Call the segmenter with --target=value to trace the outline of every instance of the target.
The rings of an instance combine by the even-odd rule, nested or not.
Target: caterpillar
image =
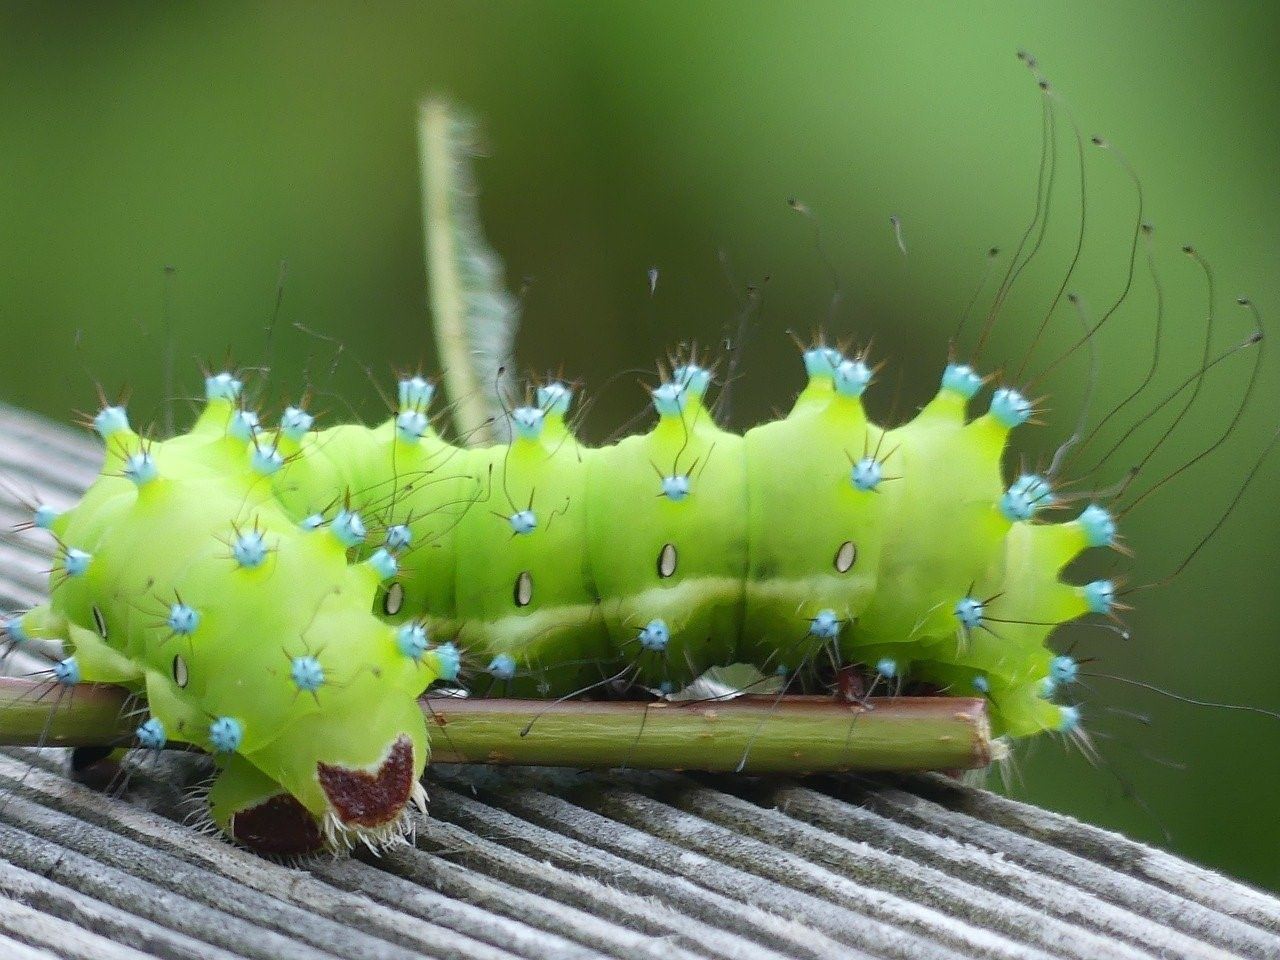
[[[144,692],[150,715],[137,727],[140,746],[187,742],[216,754],[221,770],[209,796],[214,820],[240,841],[293,853],[398,836],[428,756],[426,729],[415,699],[432,681],[457,677],[461,655],[482,665],[490,681],[529,695],[558,696],[617,672],[631,682],[672,689],[715,665],[749,661],[771,672],[806,676],[825,652],[842,664],[871,664],[882,683],[922,683],[986,695],[997,731],[1014,737],[1078,727],[1079,713],[1052,696],[1071,669],[1043,643],[1056,622],[1112,611],[1114,587],[1107,580],[1068,586],[1057,574],[1080,551],[1117,545],[1115,522],[1094,503],[1067,523],[1035,522],[1055,496],[1049,480],[1029,473],[1002,484],[1001,459],[1008,432],[1031,418],[1034,406],[1011,387],[997,390],[986,413],[969,421],[965,411],[983,378],[963,364],[947,366],[937,397],[906,425],[886,431],[867,420],[860,398],[875,377],[867,361],[818,343],[803,353],[809,381],[788,416],[736,436],[716,426],[705,403],[712,372],[687,361],[651,392],[658,419],[652,431],[599,449],[578,443],[566,425],[572,390],[558,381],[539,387],[535,403],[511,410],[511,443],[471,449],[450,446],[429,423],[432,386],[418,375],[400,380],[396,415],[376,428],[347,424],[317,431],[303,406],[289,407],[270,431],[239,403],[243,384],[226,371],[206,378],[207,406],[189,433],[153,443],[131,430],[123,407],[107,405],[93,420],[107,447],[103,472],[74,509],[36,519],[60,544],[49,603],[8,624],[11,638],[68,637],[75,652],[56,666],[59,682],[104,681]],[[296,815],[297,829],[280,832],[285,810]]]
[[[995,734],[1013,739],[1055,731],[1089,745],[1075,692],[1080,666],[1048,644],[1056,627],[1086,618],[1119,631],[1122,589],[1114,577],[1075,582],[1066,569],[1088,550],[1126,550],[1108,497],[1069,492],[1059,476],[1069,443],[1045,469],[1004,470],[1009,434],[1034,420],[1040,404],[1021,388],[954,357],[942,370],[937,393],[910,421],[891,428],[872,422],[863,403],[879,372],[870,356],[816,338],[801,349],[806,382],[787,415],[734,434],[714,417],[715,368],[691,351],[674,358],[649,395],[656,422],[648,432],[596,447],[579,440],[570,424],[575,388],[555,378],[532,386],[523,404],[501,411],[512,439],[474,447],[449,443],[434,421],[434,384],[417,371],[399,379],[390,418],[372,428],[351,422],[321,429],[304,399],[266,427],[233,369],[206,375],[204,407],[190,431],[159,441],[133,430],[124,406],[104,401],[91,423],[105,444],[105,465],[79,504],[62,513],[37,505],[32,521],[58,543],[48,603],[5,621],[6,635],[16,646],[38,638],[68,641],[68,655],[52,668],[56,684],[115,683],[146,699],[135,745],[191,744],[214,755],[219,771],[208,796],[211,818],[229,837],[268,854],[290,855],[396,842],[426,799],[418,782],[429,759],[429,736],[416,697],[438,681],[541,699],[596,689],[675,691],[715,666],[748,662],[789,689],[824,690],[853,670],[865,692],[909,689],[984,697]],[[1232,351],[1206,362],[1184,386],[1194,384]],[[972,409],[989,382],[994,387],[982,413]]]

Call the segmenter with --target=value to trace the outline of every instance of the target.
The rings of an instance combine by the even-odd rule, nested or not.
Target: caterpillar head
[[[363,562],[352,562],[368,531],[356,512],[340,509],[302,526],[274,498],[271,471],[262,470],[262,445],[236,435],[238,381],[226,374],[209,380],[210,405],[192,432],[164,443],[144,444],[129,428],[122,410],[104,411],[97,420],[108,446],[106,466],[78,506],[49,521],[61,545],[48,608],[30,612],[21,623],[33,635],[65,637],[73,646],[75,671],[64,670],[58,682],[97,681],[120,683],[146,694],[150,716],[138,725],[138,745],[155,749],[170,742],[191,743],[213,754],[221,770],[209,797],[213,819],[228,835],[265,852],[288,855],[392,842],[406,830],[409,804],[423,799],[418,779],[428,758],[425,723],[415,698],[442,673],[456,672],[456,662],[427,643],[405,646],[396,627],[373,616],[374,599],[398,565],[385,547]],[[290,429],[303,426],[295,411]]]

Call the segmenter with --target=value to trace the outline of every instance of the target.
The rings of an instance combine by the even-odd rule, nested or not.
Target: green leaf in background
[[[471,161],[478,150],[476,123],[446,101],[434,98],[420,104],[418,124],[428,282],[434,335],[446,382],[457,434],[471,446],[491,443],[509,428],[503,409],[511,382],[512,347],[519,319],[517,304],[506,290],[501,262],[484,240]]]

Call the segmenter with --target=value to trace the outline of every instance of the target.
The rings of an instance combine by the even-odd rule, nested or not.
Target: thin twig
[[[852,770],[954,770],[986,767],[1001,750],[991,738],[984,700],[949,697],[872,698],[864,704],[811,696],[745,696],[721,702],[656,703],[567,701],[556,703],[529,700],[434,697],[422,700],[424,715],[440,734],[433,736],[433,761],[608,768],[620,767],[717,771],[736,771],[749,744],[744,773],[810,773]],[[103,684],[79,684],[58,704],[38,698],[40,683],[0,677],[0,745],[87,746],[128,745],[137,721],[123,715],[126,690]],[[769,726],[769,737],[752,738],[763,721]],[[535,712],[539,720],[522,736]]]

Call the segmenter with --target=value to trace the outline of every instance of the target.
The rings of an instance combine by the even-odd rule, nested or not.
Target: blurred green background
[[[1196,364],[1206,309],[1203,278],[1177,247],[1192,240],[1217,269],[1220,346],[1244,336],[1249,318],[1230,300],[1246,290],[1273,316],[1280,311],[1280,33],[1275,5],[1074,2],[1036,5],[667,3],[96,4],[0,6],[0,236],[0,399],[64,419],[93,405],[93,383],[132,388],[135,418],[161,415],[166,326],[171,327],[181,394],[196,390],[196,358],[261,363],[281,260],[289,264],[269,400],[277,404],[310,384],[339,392],[368,418],[380,410],[360,363],[388,379],[391,364],[433,363],[424,293],[414,114],[424,93],[447,93],[483,117],[490,156],[479,167],[488,236],[527,295],[518,356],[526,369],[560,368],[600,397],[585,431],[602,438],[644,402],[626,369],[646,366],[681,339],[716,344],[746,283],[769,278],[733,406],[743,426],[786,404],[802,378],[786,329],[875,339],[875,357],[889,361],[872,407],[908,412],[932,392],[955,321],[981,274],[989,245],[1011,251],[1032,210],[1040,136],[1039,93],[1013,52],[1031,49],[1087,133],[1104,132],[1141,174],[1167,303],[1165,350],[1153,401]],[[1152,841],[1259,883],[1280,888],[1280,721],[1184,705],[1102,678],[1083,691],[1104,768],[1048,739],[1020,752],[1012,793]],[[1090,670],[1139,678],[1202,698],[1280,706],[1278,456],[1264,470],[1233,517],[1178,581],[1138,594],[1131,642],[1097,631],[1078,634]],[[1255,402],[1231,442],[1125,518],[1139,584],[1164,576],[1213,523],[1274,426],[1280,371],[1269,357]],[[1116,158],[1090,148],[1087,249],[1072,284],[1096,317],[1124,284],[1135,191]],[[1072,252],[1077,178],[1068,138],[1044,252],[1020,279],[983,362],[1019,361]],[[1131,298],[1099,337],[1100,411],[1136,385],[1150,358],[1153,291],[1141,269]],[[1198,405],[1152,465],[1151,479],[1206,446],[1229,418],[1249,365],[1239,357],[1216,371]],[[1019,438],[1029,456],[1044,455],[1066,436],[1081,404],[1088,362],[1081,355],[1048,380],[1048,426]],[[1074,338],[1079,322],[1062,309],[1033,370]],[[824,253],[815,250],[813,225],[786,205],[794,195],[821,218]],[[293,329],[295,322],[347,346],[331,378],[332,345]],[[844,293],[831,321],[829,257]],[[888,226],[899,215],[909,252],[904,260]],[[1102,475],[1116,478],[1133,455],[1117,454]],[[729,257],[737,289],[726,280],[718,251]],[[660,269],[656,296],[649,295],[646,271]]]

